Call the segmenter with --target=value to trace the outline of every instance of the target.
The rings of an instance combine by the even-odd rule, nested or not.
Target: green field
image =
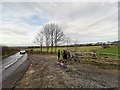
[[[57,47],[57,52],[59,50],[63,51],[61,50],[68,49],[70,51],[83,52],[95,52],[99,54],[103,54],[112,55],[119,55],[118,52],[119,54],[118,49],[119,48],[120,48],[120,46],[118,47],[119,46],[112,46],[111,48],[107,48],[105,49],[101,47],[103,46],[83,46],[79,47]],[[33,51],[39,51],[42,49],[38,48],[33,48]],[[43,48],[42,51],[46,51],[46,48]],[[51,52],[51,48],[49,48],[49,52]],[[55,52],[55,48],[53,48],[53,52]]]
[[[98,50],[97,52],[100,54],[108,54],[115,55],[119,55],[118,48],[119,50],[120,46],[113,46],[113,47],[105,49],[103,49],[103,48]]]
[[[58,46],[57,51],[60,50],[68,49],[70,51],[75,51],[80,52],[78,51],[83,52],[91,52],[95,51],[98,55],[99,54],[96,59],[86,58],[85,58],[82,60],[80,60],[80,63],[85,64],[89,64],[94,65],[103,69],[111,69],[118,70],[118,52],[119,54],[118,50],[120,46],[119,47],[117,46],[112,46],[109,48],[105,48],[107,49],[102,48],[102,46],[82,46],[80,47],[59,47]],[[38,48],[33,48],[33,51],[39,51],[42,49]],[[43,48],[43,51],[46,51],[46,48]],[[51,48],[50,47],[49,52],[51,52]],[[68,64],[70,63],[74,63],[72,62],[68,62]],[[53,48],[53,52],[55,49],[56,48]],[[62,60],[62,57],[59,58]],[[56,57],[57,59],[57,54]],[[102,54],[104,55],[101,55]]]
[[[57,47],[57,51],[60,50],[68,49],[70,51],[79,51],[85,52],[89,51],[87,52],[91,51],[95,51],[102,48],[101,46],[83,46],[79,47]],[[33,51],[40,51],[42,49],[38,48],[34,48]],[[43,48],[42,51],[46,51],[46,48]],[[49,52],[51,52],[51,48],[49,48]],[[53,51],[55,51],[55,48],[53,48]]]

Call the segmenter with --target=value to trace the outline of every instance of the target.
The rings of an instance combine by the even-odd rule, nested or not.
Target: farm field
[[[107,48],[105,49],[101,47],[103,46],[82,46],[80,47],[59,47],[58,46],[57,51],[59,50],[63,51],[61,50],[68,49],[69,51],[80,52],[94,52],[94,51],[98,54],[97,57],[97,61],[95,58],[95,60],[88,58],[87,60],[87,58],[80,63],[85,63],[88,64],[86,63],[93,64],[99,64],[100,66],[105,63],[114,64],[113,63],[117,65],[119,57],[118,59],[118,51],[119,47],[117,46],[112,46],[111,48]],[[33,51],[40,51],[40,48],[34,48]],[[43,51],[46,51],[46,48],[43,48]],[[51,52],[51,48],[50,47],[49,52]],[[60,58],[62,61],[62,54]],[[54,47],[53,50],[54,52]],[[111,65],[113,66],[115,65]],[[76,50],[78,51],[75,51]]]
[[[100,54],[105,54],[118,55],[120,54],[118,48],[119,50],[120,46],[113,46],[113,47],[105,49],[99,49],[97,52]]]
[[[80,51],[84,52],[87,51],[85,52],[89,51],[87,52],[97,50],[103,48],[100,46],[82,46],[80,47],[57,47],[57,51],[60,50],[68,49],[70,51]],[[40,51],[42,49],[38,48],[33,48],[33,51]],[[46,51],[46,48],[43,48],[43,51]],[[49,52],[51,52],[51,48],[49,48]],[[55,51],[55,48],[53,48],[53,51]]]
[[[80,47],[77,47],[77,51],[78,53],[78,51],[85,52],[93,52],[94,51],[98,54],[96,59],[86,58],[85,59],[80,61],[80,63],[87,64],[89,64],[97,66],[101,68],[103,68],[110,69],[110,68],[118,70],[116,69],[118,69],[117,65],[118,67],[118,58],[119,60],[118,55],[118,48],[120,47],[116,46],[112,46],[111,48],[107,48],[107,49],[102,48],[102,46],[84,46]],[[75,49],[76,51],[76,48],[74,47],[68,47],[69,51],[75,51],[76,52]],[[57,50],[60,50],[67,49],[67,47],[61,47],[57,48]],[[40,48],[34,48],[36,49],[32,49],[35,51],[40,51]],[[61,54],[60,60],[62,60],[63,59]],[[44,51],[46,51],[46,48],[43,48]],[[57,56],[56,57],[57,59]]]
[[[104,54],[115,55],[116,56],[117,54],[117,57],[119,52],[117,51],[119,51],[118,48],[119,50],[120,46],[112,46],[111,48],[107,48],[105,49],[101,47],[103,46],[83,46],[79,47],[57,47],[56,51],[57,50],[58,51],[59,50],[63,51],[61,50],[68,49],[69,51],[82,52],[94,52],[94,51],[99,54]],[[38,48],[33,48],[33,51],[39,51],[42,49]],[[42,51],[46,51],[46,48],[43,48]],[[49,52],[51,52],[51,48],[49,48]],[[55,48],[53,48],[53,53],[55,50]]]

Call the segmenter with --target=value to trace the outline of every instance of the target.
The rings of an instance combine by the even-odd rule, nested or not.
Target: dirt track
[[[32,55],[30,56],[31,64],[28,70],[21,81],[19,82],[17,87],[15,88],[106,88],[104,87],[111,88],[118,87],[118,73],[116,72],[114,72],[103,70],[94,66],[89,65],[85,64],[80,64],[76,63],[67,65],[67,68],[62,67],[58,65],[57,65],[56,61],[56,57],[54,56],[46,55],[48,56],[42,55],[44,56],[36,55]]]

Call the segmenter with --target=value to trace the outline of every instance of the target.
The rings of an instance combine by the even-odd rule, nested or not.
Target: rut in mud
[[[58,66],[56,62],[57,61],[56,56],[46,55],[32,55],[29,57],[31,61],[31,64],[28,70],[21,81],[19,82],[17,87],[15,88],[103,88],[105,87],[110,88],[114,88],[118,87],[118,75],[117,71],[116,73],[104,70],[91,65],[86,64],[74,63],[71,64],[71,63],[67,65],[67,68],[63,67],[62,68],[59,64]]]

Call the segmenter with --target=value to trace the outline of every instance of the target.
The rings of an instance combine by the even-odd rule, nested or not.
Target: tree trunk
[[[56,45],[55,47],[55,54],[56,52]]]
[[[51,52],[53,52],[53,37],[52,35],[51,47]]]
[[[56,43],[55,46],[55,52],[56,54],[57,47]]]
[[[41,53],[42,51],[42,45],[40,46],[41,48]]]
[[[49,51],[49,46],[47,46],[47,54]]]
[[[51,46],[51,52],[53,52],[53,46]]]

